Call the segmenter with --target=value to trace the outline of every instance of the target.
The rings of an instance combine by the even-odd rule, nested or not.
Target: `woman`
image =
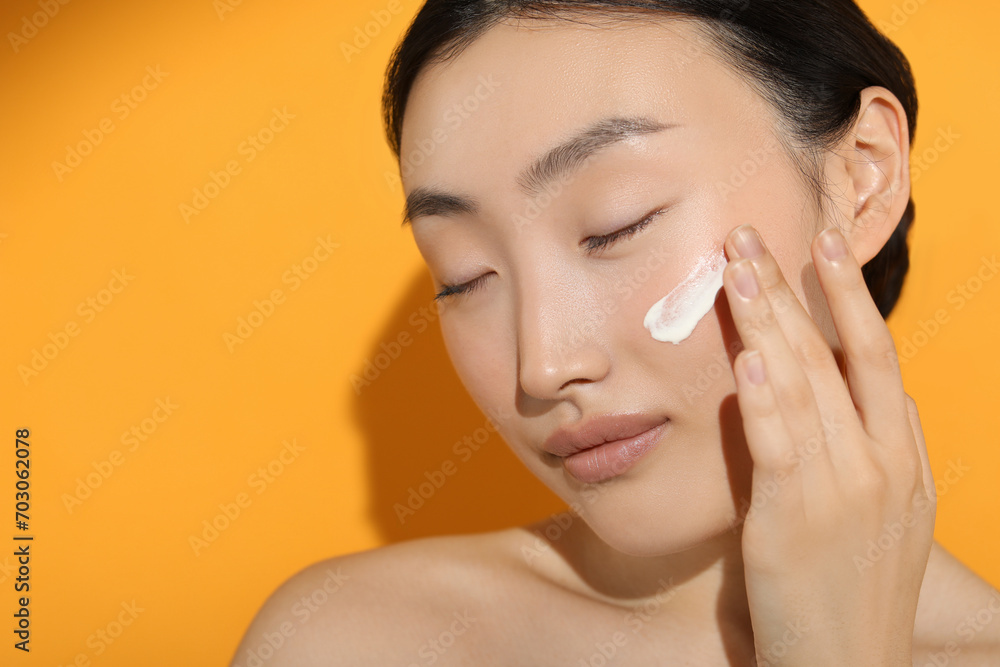
[[[569,505],[570,511],[529,526],[492,533],[418,540],[321,562],[291,578],[263,607],[237,653],[234,664],[715,665],[978,665],[1000,660],[1000,611],[1000,595],[932,541],[936,497],[916,407],[902,386],[895,350],[884,321],[898,297],[907,268],[906,233],[913,219],[908,157],[916,120],[916,94],[907,62],[849,0],[723,2],[654,0],[427,1],[389,66],[384,104],[389,142],[399,159],[408,221],[439,291],[443,337],[462,382],[525,465]],[[308,623],[292,623],[305,607]]]

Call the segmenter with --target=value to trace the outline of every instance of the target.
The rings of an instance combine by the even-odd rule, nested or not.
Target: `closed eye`
[[[488,273],[480,276],[468,282],[457,285],[442,284],[442,289],[434,296],[435,300],[442,300],[450,296],[467,294],[482,286],[485,280],[492,274]]]
[[[587,252],[597,254],[619,241],[630,237],[640,232],[651,223],[661,214],[667,211],[669,207],[665,207],[652,212],[639,221],[607,235],[589,237],[580,242]],[[442,300],[448,297],[468,294],[483,286],[484,282],[494,272],[490,272],[465,283],[455,285],[443,284],[441,290],[434,296],[435,300]]]
[[[601,251],[609,247],[620,240],[626,239],[640,232],[646,227],[658,216],[668,209],[662,208],[651,213],[639,221],[612,233],[606,235],[589,237],[580,242],[588,253],[595,253],[599,255]]]

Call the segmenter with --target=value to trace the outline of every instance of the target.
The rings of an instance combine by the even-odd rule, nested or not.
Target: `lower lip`
[[[634,466],[640,458],[656,446],[668,422],[666,421],[658,426],[632,438],[608,442],[563,458],[564,469],[571,475],[583,483],[598,483],[622,475]]]

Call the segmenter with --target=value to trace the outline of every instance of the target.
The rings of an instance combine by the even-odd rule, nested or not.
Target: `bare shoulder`
[[[914,633],[915,663],[922,665],[933,657],[950,665],[1000,665],[1000,593],[935,541],[932,546],[919,599]]]
[[[518,546],[523,539],[524,529],[514,528],[495,532],[418,539],[328,559],[311,565],[292,576],[268,598],[245,633],[231,667],[334,665],[397,665],[446,664],[472,659],[491,645],[489,625],[483,621],[492,601],[517,570]]]

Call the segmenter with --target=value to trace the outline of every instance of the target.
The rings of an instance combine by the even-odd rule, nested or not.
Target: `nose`
[[[518,366],[520,388],[529,396],[543,400],[556,400],[566,396],[571,386],[599,381],[606,377],[610,369],[610,356],[607,350],[608,339],[607,330],[609,318],[575,289],[571,281],[562,281],[561,289],[549,275],[549,280],[537,282],[520,290],[518,310]]]

